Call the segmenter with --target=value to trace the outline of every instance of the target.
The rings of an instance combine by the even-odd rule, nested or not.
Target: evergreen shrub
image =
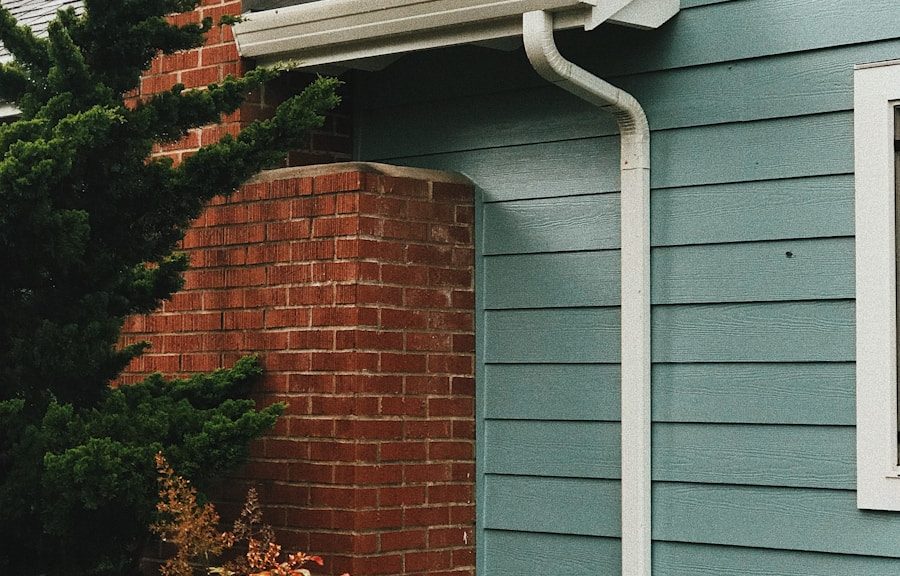
[[[283,158],[285,151],[302,144],[308,129],[322,124],[322,114],[337,103],[336,80],[319,79],[278,108],[273,118],[246,126],[239,135],[203,148],[176,166],[170,159],[150,157],[154,144],[178,141],[190,129],[216,122],[239,107],[247,93],[278,74],[262,68],[195,91],[180,87],[144,99],[134,108],[123,105],[125,95],[139,86],[141,75],[155,56],[200,46],[213,21],[176,26],[165,15],[196,9],[200,0],[85,0],[83,13],[60,11],[45,40],[18,26],[9,12],[0,7],[0,40],[16,59],[0,66],[0,100],[15,104],[22,112],[15,121],[0,126],[0,406],[0,574],[120,575],[134,573],[153,520],[156,486],[154,455],[163,450],[176,470],[203,490],[244,459],[249,441],[271,426],[282,406],[257,410],[246,395],[260,370],[258,360],[247,357],[231,369],[182,380],[167,380],[157,374],[138,384],[113,389],[108,385],[147,345],[116,346],[123,323],[129,315],[151,312],[180,288],[188,260],[174,249],[187,228],[209,199],[232,191],[253,174]]]

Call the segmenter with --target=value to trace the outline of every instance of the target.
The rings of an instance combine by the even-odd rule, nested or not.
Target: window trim
[[[895,109],[900,103],[900,60],[857,66],[854,73],[855,208],[856,252],[857,504],[860,509],[900,510],[900,469],[898,465],[897,314],[896,218],[895,211],[896,182],[895,131]]]

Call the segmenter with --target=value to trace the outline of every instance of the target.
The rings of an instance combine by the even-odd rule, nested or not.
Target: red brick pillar
[[[193,265],[183,290],[158,313],[129,321],[126,341],[149,339],[154,347],[134,365],[129,379],[154,370],[175,373],[203,371],[230,364],[243,353],[260,353],[266,370],[263,402],[285,401],[290,407],[273,432],[255,446],[252,460],[242,476],[259,485],[268,520],[277,527],[285,547],[325,554],[331,573],[349,571],[354,575],[473,575],[474,470],[473,203],[471,186],[463,177],[447,173],[354,163],[282,169],[265,173],[229,199],[214,201],[183,240]],[[236,502],[242,495],[243,487],[229,496]]]

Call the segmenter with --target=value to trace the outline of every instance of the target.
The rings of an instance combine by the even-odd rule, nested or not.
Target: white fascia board
[[[589,26],[591,11],[599,9],[597,3],[620,4],[621,0],[423,0],[323,0],[309,3],[244,15],[245,20],[233,27],[240,54],[265,64],[296,59],[296,64],[304,67],[343,62],[443,46],[478,42],[522,34],[522,13],[543,10],[556,12],[556,29]]]

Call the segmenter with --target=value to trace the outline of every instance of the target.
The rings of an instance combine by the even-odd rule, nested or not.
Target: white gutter
[[[635,98],[563,58],[556,47],[553,35],[553,15],[542,10],[523,14],[523,38],[529,61],[542,77],[592,104],[610,112],[617,120],[621,137],[621,461],[621,518],[622,576],[649,576],[651,572],[651,411],[650,378],[651,374],[650,273],[650,130],[644,111]]]
[[[522,14],[532,11],[551,11],[555,14],[554,26],[559,29],[580,27],[590,31],[604,21],[642,28],[656,28],[673,16],[679,9],[679,0],[325,0],[319,0],[268,10],[247,13],[233,29],[237,46],[242,57],[254,58],[259,64],[268,65],[286,62],[305,67],[339,64],[353,68],[371,68],[364,60],[406,52],[466,43],[475,43],[521,35]]]

